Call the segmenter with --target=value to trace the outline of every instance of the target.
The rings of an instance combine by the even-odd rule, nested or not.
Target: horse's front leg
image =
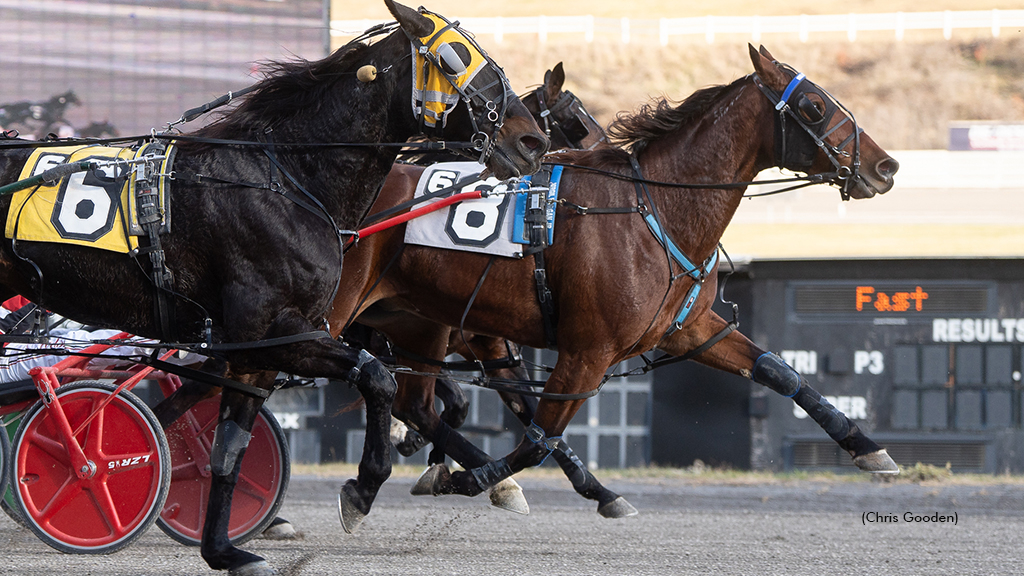
[[[396,390],[395,380],[381,362],[367,351],[355,349],[329,337],[263,349],[235,353],[227,359],[234,365],[277,370],[301,376],[331,378],[353,382],[363,397],[366,407],[366,434],[357,478],[345,482],[339,495],[339,512],[345,532],[353,532],[368,514],[379,489],[391,473],[390,450],[391,409]],[[285,310],[274,319],[264,337],[304,333],[315,330],[314,326],[296,312]]]
[[[211,470],[211,484],[207,510],[201,541],[201,555],[212,569],[229,570],[232,576],[269,576],[276,573],[262,557],[237,548],[230,543],[228,532],[233,493],[238,479],[241,463],[250,439],[253,424],[263,402],[262,398],[228,390],[222,394],[219,423],[215,431],[214,441],[210,456]],[[248,383],[267,390],[272,386],[276,372],[266,372],[244,379]]]
[[[779,357],[758,347],[739,331],[734,331],[696,358],[697,362],[748,378],[794,401],[842,448],[849,453],[858,467],[864,471],[883,474],[899,474],[899,468],[886,451],[864,434],[856,424],[819,394],[805,379]],[[726,322],[716,314],[709,311],[684,329],[676,332],[660,344],[659,348],[672,355],[682,355],[698,347],[726,327]]]
[[[585,400],[563,400],[541,399],[538,404],[533,421],[528,424],[523,440],[511,453],[502,458],[468,470],[450,473],[446,470],[436,475],[433,490],[434,494],[454,494],[474,496],[526,468],[537,466],[561,446],[567,446],[560,436]],[[575,394],[596,389],[608,363],[603,359],[584,359],[563,351],[543,391],[558,394]]]

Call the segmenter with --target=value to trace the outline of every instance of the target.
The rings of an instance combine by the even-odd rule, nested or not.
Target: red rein
[[[409,211],[409,212],[389,218],[378,223],[359,230],[357,234],[351,241],[357,241],[375,233],[408,221],[412,219],[428,213],[436,211],[451,205],[465,200],[478,199],[483,197],[483,191],[477,190],[478,191],[465,192],[453,195],[444,199]]]

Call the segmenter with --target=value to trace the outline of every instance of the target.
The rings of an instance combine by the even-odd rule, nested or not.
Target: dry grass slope
[[[914,42],[809,42],[766,38],[762,43],[780,60],[790,64],[830,91],[855,113],[859,121],[885,149],[911,149],[946,148],[949,122],[960,120],[1024,121],[1024,35],[1013,38]],[[576,93],[603,124],[610,122],[618,111],[631,110],[648,99],[662,97],[680,100],[701,87],[728,82],[752,71],[744,43],[677,43],[664,47],[648,44],[624,46],[612,43],[507,43],[491,46],[490,51],[505,67],[515,87],[520,90],[539,82],[545,70],[562,60],[567,74],[566,87]]]

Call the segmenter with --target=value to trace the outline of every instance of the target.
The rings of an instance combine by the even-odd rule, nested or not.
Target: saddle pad
[[[405,243],[441,248],[474,252],[509,257],[521,257],[523,247],[511,241],[512,221],[514,211],[514,194],[503,194],[484,198],[464,201],[411,220],[406,225]],[[506,185],[494,177],[479,179],[485,165],[469,162],[438,163],[426,169],[419,179],[414,198],[462,183],[458,189],[423,204],[428,205],[452,194],[482,190],[507,190]]]
[[[116,164],[73,174],[52,186],[44,185],[15,192],[6,222],[5,237],[19,240],[76,244],[123,253],[127,253],[139,245],[134,235],[142,232],[134,215],[134,179],[130,177],[131,167],[127,164]],[[73,146],[35,149],[22,169],[20,179],[24,179],[64,163],[90,161],[130,160],[146,154],[148,146],[137,149],[95,146]],[[165,177],[159,177],[160,204],[168,215]],[[166,173],[171,157],[170,148],[158,166],[160,173]],[[170,222],[165,218],[165,228]]]

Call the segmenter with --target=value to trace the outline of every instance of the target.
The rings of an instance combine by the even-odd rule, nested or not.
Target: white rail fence
[[[1024,26],[1024,10],[985,10],[975,11],[896,12],[892,13],[823,15],[767,16],[711,16],[686,18],[630,19],[597,18],[593,16],[484,17],[460,19],[461,24],[478,35],[493,35],[495,42],[501,43],[506,35],[536,35],[539,42],[546,43],[550,34],[581,34],[588,44],[598,37],[616,37],[625,45],[636,39],[648,41],[656,38],[662,45],[667,45],[672,38],[691,38],[703,36],[708,44],[714,43],[717,35],[743,35],[758,43],[763,34],[796,34],[802,42],[807,42],[811,33],[845,33],[850,42],[856,41],[859,32],[892,31],[897,41],[902,41],[907,30],[941,30],[945,39],[949,40],[956,29],[990,29],[992,37],[998,37],[1002,28],[1021,30]],[[335,37],[353,37],[379,22],[365,20],[331,20],[331,35]]]

